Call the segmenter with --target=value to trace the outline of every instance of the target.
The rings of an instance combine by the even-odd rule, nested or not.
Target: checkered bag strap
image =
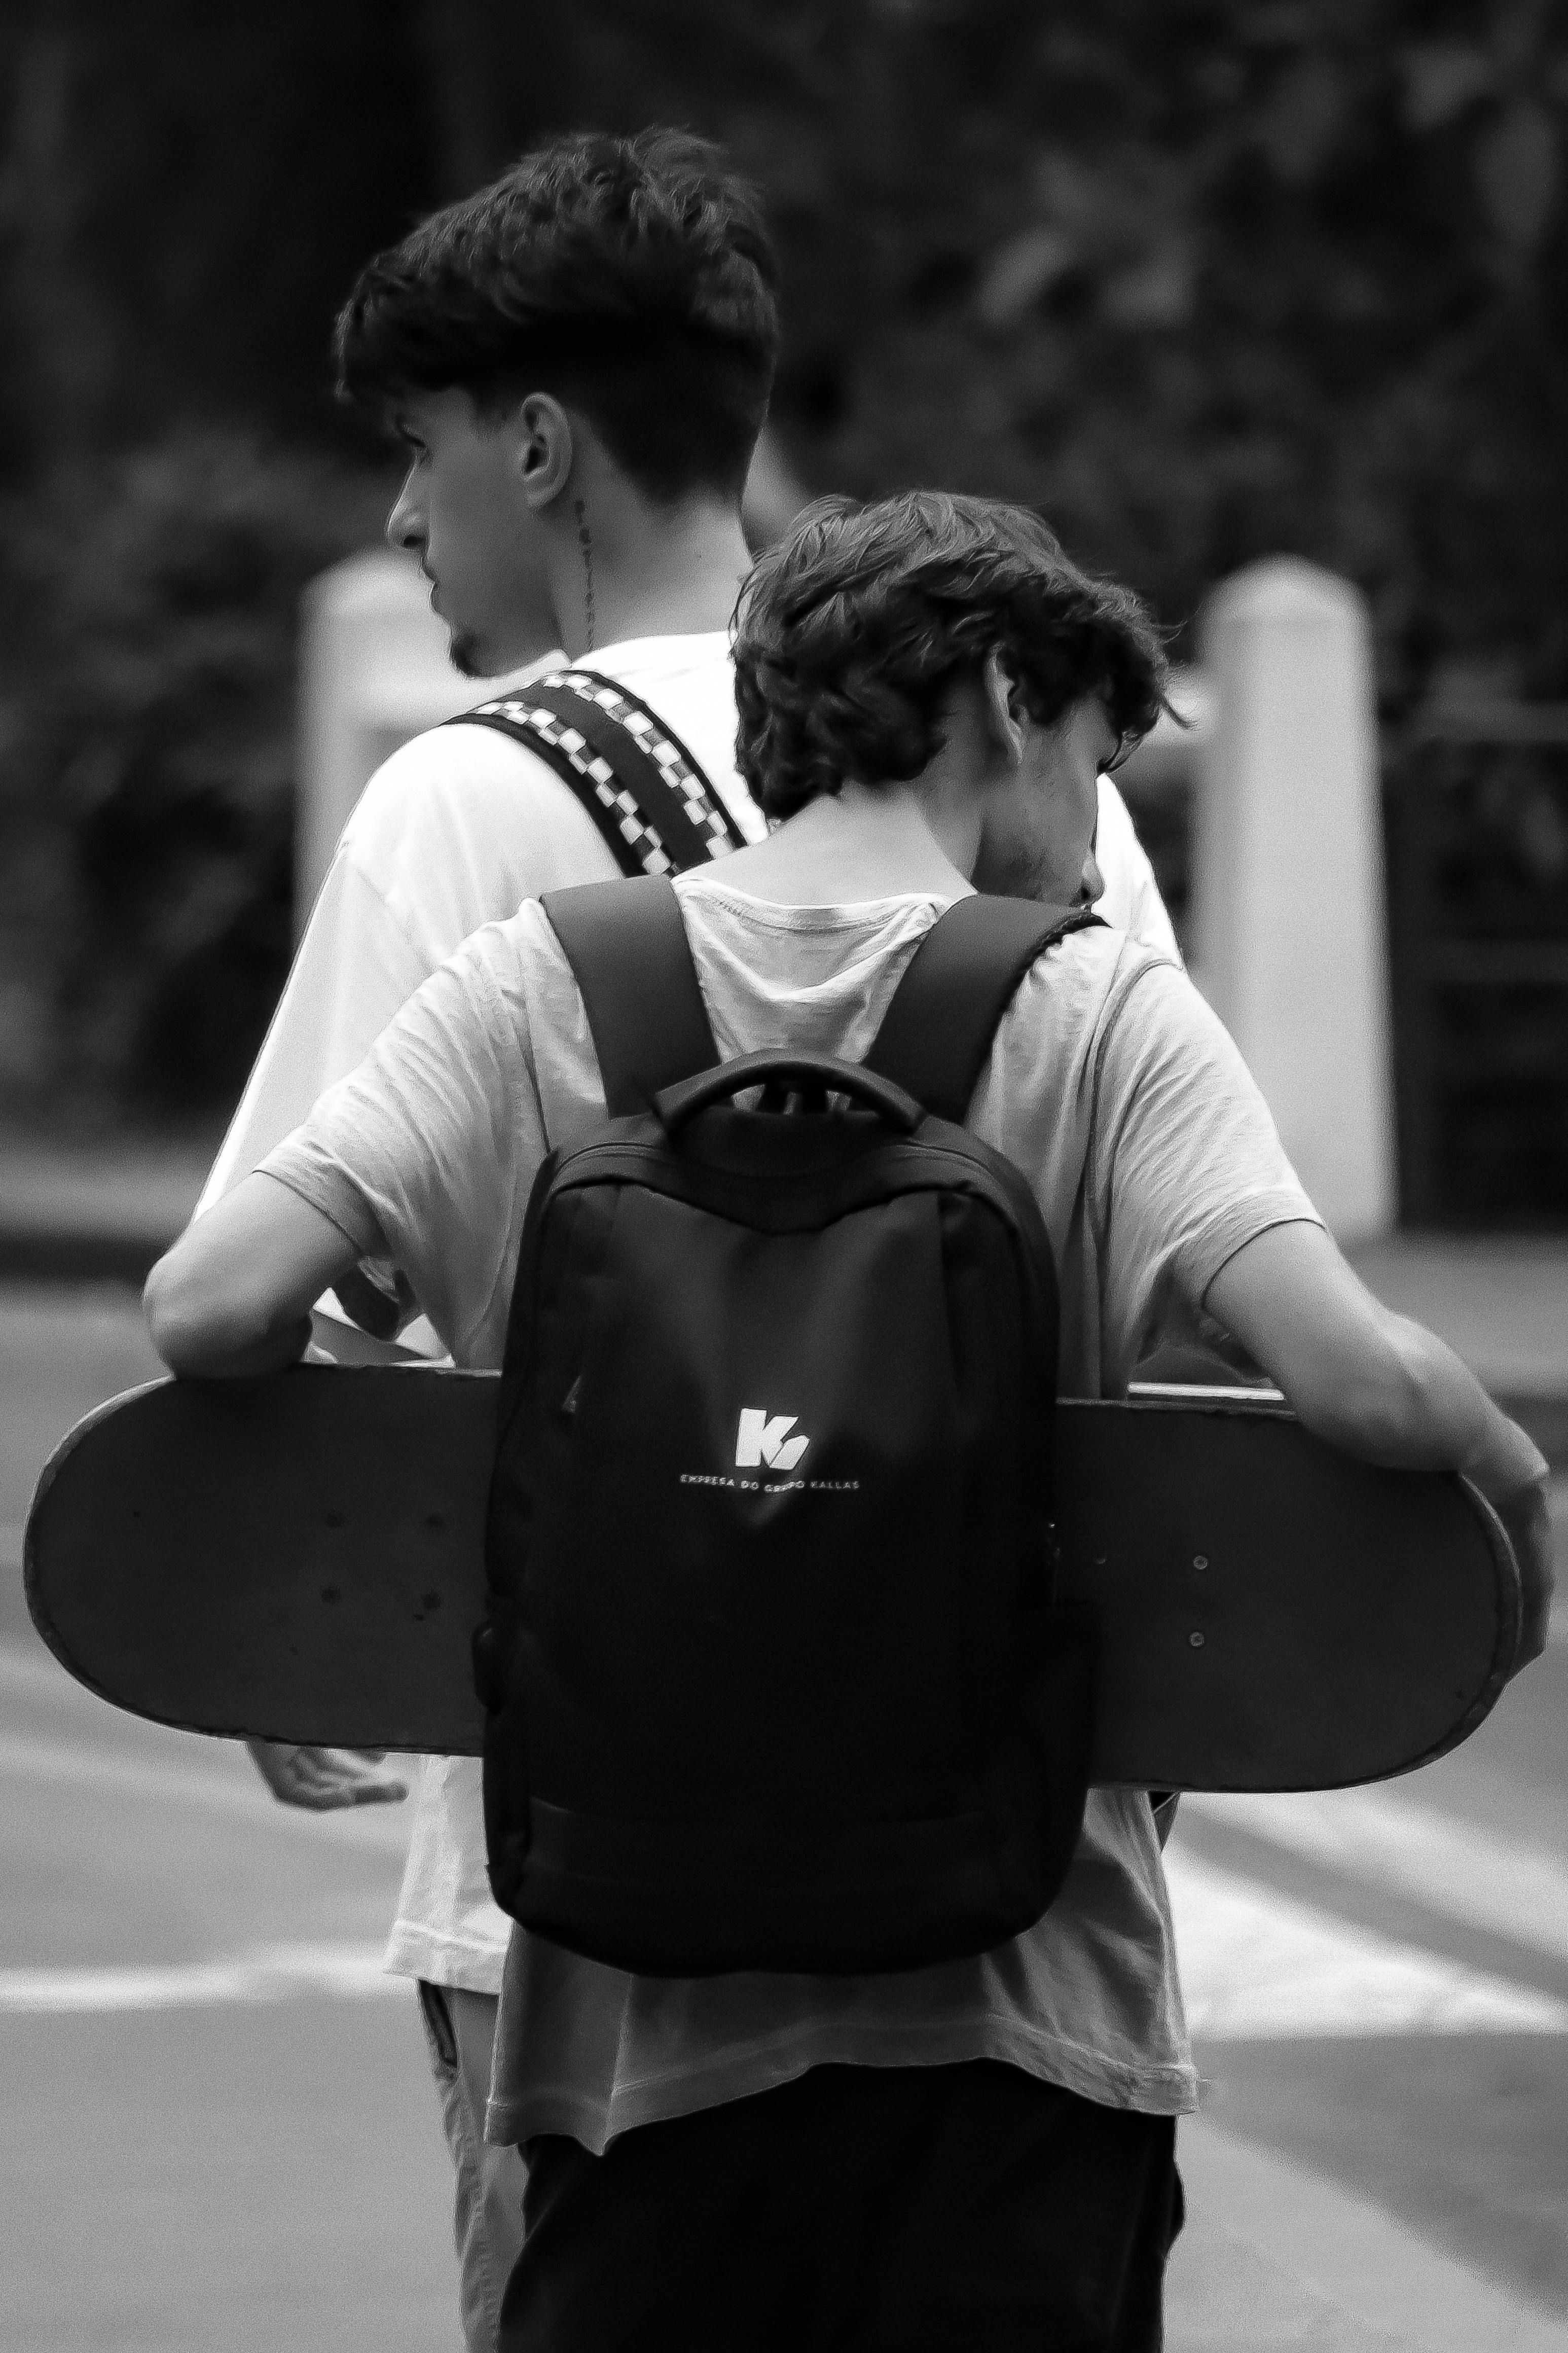
[[[592,670],[573,665],[530,682],[514,693],[480,705],[447,723],[487,725],[512,737],[544,760],[575,793],[626,876],[666,875],[697,867],[743,844],[739,829],[696,760],[659,716],[624,687]]]

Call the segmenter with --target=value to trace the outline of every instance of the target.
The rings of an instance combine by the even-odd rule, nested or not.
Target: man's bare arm
[[[1515,1546],[1523,1590],[1524,1620],[1517,1662],[1521,1666],[1543,1649],[1552,1586],[1552,1538],[1545,1497],[1546,1462],[1527,1434],[1503,1414],[1452,1350],[1424,1327],[1386,1309],[1366,1289],[1322,1229],[1301,1221],[1270,1229],[1237,1251],[1208,1285],[1204,1304],[1273,1377],[1306,1428],[1351,1454],[1392,1467],[1462,1472],[1498,1511]]]
[[[193,1377],[237,1377],[280,1369],[300,1358],[310,1338],[312,1303],[357,1261],[356,1247],[331,1220],[285,1186],[266,1176],[253,1174],[196,1220],[151,1271],[144,1293],[144,1308],[153,1342],[172,1372]]]

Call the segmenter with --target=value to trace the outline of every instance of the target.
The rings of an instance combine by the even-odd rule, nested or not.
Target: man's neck
[[[567,492],[570,530],[559,545],[552,583],[563,648],[572,660],[587,659],[596,649],[642,638],[705,633],[726,629],[751,559],[737,512],[710,502],[662,509],[589,497],[575,502]]]
[[[963,894],[974,852],[972,839],[947,838],[941,807],[932,807],[916,787],[894,786],[873,789],[847,783],[838,795],[816,798],[760,844],[738,851],[722,862],[723,877],[744,893],[778,903],[800,905],[847,904],[907,894],[950,898]]]

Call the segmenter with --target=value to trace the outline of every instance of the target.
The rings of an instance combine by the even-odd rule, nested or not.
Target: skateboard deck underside
[[[43,1473],[26,1532],[26,1588],[37,1628],[69,1672],[114,1704],[155,1720],[211,1734],[458,1755],[479,1752],[483,1717],[472,1688],[468,1638],[482,1608],[484,1517],[498,1386],[494,1376],[413,1367],[301,1368],[259,1382],[159,1383],[102,1408],[69,1435]],[[1061,1591],[1098,1604],[1101,1646],[1094,1776],[1097,1782],[1163,1788],[1281,1789],[1345,1786],[1407,1770],[1457,1745],[1488,1713],[1512,1664],[1520,1622],[1518,1577],[1500,1524],[1459,1480],[1370,1468],[1334,1453],[1280,1411],[1193,1393],[1192,1399],[1058,1406],[1057,1495]]]

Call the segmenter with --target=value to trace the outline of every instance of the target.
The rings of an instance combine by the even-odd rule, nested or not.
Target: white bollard
[[[1337,1240],[1355,1242],[1390,1230],[1396,1203],[1385,914],[1376,727],[1369,624],[1363,597],[1352,585],[1298,558],[1261,561],[1226,581],[1208,600],[1201,619],[1202,652],[1214,696],[1215,724],[1200,746],[1194,818],[1194,951],[1197,977],[1235,1038],[1270,1105],[1294,1166]]]
[[[412,559],[387,549],[371,549],[344,560],[311,582],[303,599],[301,617],[296,849],[296,929],[302,930],[344,824],[373,773],[391,753],[410,737],[501,691],[503,681],[464,678],[449,665],[447,629],[428,607],[429,588]]]

